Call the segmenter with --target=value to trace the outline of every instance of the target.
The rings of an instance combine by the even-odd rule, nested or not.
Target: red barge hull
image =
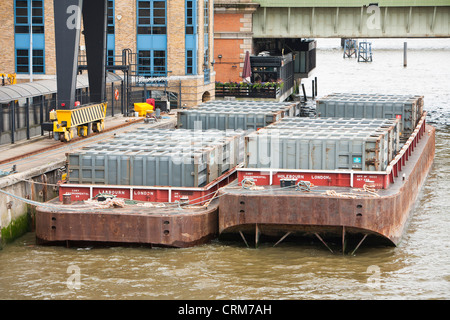
[[[132,206],[123,208],[117,208],[93,210],[80,203],[75,202],[64,209],[52,210],[48,208],[40,207],[36,214],[36,239],[38,244],[60,244],[68,246],[75,245],[143,245],[169,247],[184,248],[206,243],[217,237],[218,209],[218,201],[214,201],[208,207],[195,209],[157,208],[148,208]],[[54,201],[47,204],[61,205],[60,201]],[[69,207],[76,208],[77,212],[71,211]]]
[[[391,163],[389,169],[381,175],[373,175],[355,172],[347,173],[336,172],[332,174],[300,172],[296,170],[285,170],[281,172],[274,170],[239,169],[238,181],[248,178],[252,178],[256,187],[252,190],[240,187],[225,187],[220,190],[219,235],[240,233],[245,242],[245,234],[255,236],[256,245],[261,235],[282,237],[280,240],[288,236],[315,236],[326,245],[325,239],[332,237],[342,239],[343,249],[348,236],[362,241],[368,236],[384,244],[397,245],[400,241],[409,221],[409,217],[434,160],[435,148],[435,128],[425,124],[425,112],[415,131],[397,156]],[[280,176],[285,177],[303,176],[316,186],[309,191],[294,190],[296,188],[280,188],[279,180]],[[376,194],[362,191],[363,181],[372,181],[372,186],[376,188]],[[318,180],[310,180],[316,176]],[[327,179],[322,178],[326,175]]]

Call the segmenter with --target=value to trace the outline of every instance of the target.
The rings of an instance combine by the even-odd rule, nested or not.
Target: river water
[[[408,229],[398,247],[360,247],[355,255],[332,254],[319,243],[302,243],[284,242],[273,248],[273,243],[262,243],[258,249],[248,248],[240,241],[232,242],[214,241],[210,244],[184,249],[115,247],[111,248],[70,248],[39,246],[35,244],[34,233],[29,233],[0,250],[0,299],[230,299],[296,299],[450,299],[450,162],[450,41],[433,39],[408,39],[408,67],[403,67],[403,39],[372,39],[373,62],[365,63],[343,58],[339,39],[318,39],[317,66],[312,76],[318,78],[318,97],[333,92],[367,92],[391,94],[424,94],[425,108],[429,113],[429,121],[434,122],[437,128],[435,162],[414,209]],[[311,78],[305,81],[307,92],[311,92]]]

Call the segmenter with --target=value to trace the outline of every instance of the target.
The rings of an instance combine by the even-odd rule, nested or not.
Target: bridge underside
[[[253,38],[411,38],[438,37],[446,38],[450,37],[450,6],[387,7],[370,6],[370,7],[259,7],[253,15]]]

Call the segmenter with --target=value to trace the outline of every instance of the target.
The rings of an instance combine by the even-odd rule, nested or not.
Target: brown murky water
[[[369,92],[425,94],[425,107],[430,113],[429,121],[436,122],[437,130],[435,163],[417,202],[407,231],[398,247],[361,247],[354,256],[330,253],[326,248],[318,244],[284,242],[273,249],[272,243],[263,243],[258,249],[248,248],[242,243],[214,241],[210,244],[187,249],[109,248],[69,248],[36,246],[33,232],[0,249],[0,299],[274,299],[450,299],[450,293],[450,151],[450,106],[450,40],[408,40],[408,68],[403,68],[403,40],[372,40],[374,62],[370,63],[359,63],[354,59],[343,59],[339,39],[319,40],[317,67],[313,76],[317,76],[319,96],[334,92]],[[306,80],[305,87],[311,86]]]

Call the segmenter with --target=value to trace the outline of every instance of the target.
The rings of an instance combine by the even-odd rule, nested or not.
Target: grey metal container
[[[402,145],[399,134],[399,119],[359,119],[325,118],[286,118],[266,127],[266,129],[273,130],[286,130],[298,132],[348,132],[346,133],[374,132],[387,133],[387,141],[388,157],[387,155],[388,162],[392,161],[400,149]]]
[[[256,130],[285,117],[292,117],[298,114],[299,108],[298,103],[271,103],[248,101],[230,101],[222,102],[214,101],[203,104],[191,109],[182,110],[177,113],[177,124],[178,128],[191,129],[200,129],[205,130],[214,129],[225,130],[229,129],[236,130]]]
[[[244,159],[244,131],[225,131],[195,132],[191,130],[157,130],[139,130],[119,135],[116,138],[87,147],[68,155],[69,169],[69,182],[74,183],[150,186],[196,187],[203,186],[215,180],[225,172],[239,164]]]
[[[247,135],[245,148],[246,156],[244,165],[248,168],[307,169],[325,170],[348,169],[370,171],[385,170],[388,163],[386,139],[386,133],[370,133],[364,132],[358,133],[326,133],[308,132],[304,133],[280,132],[263,129]]]
[[[69,166],[71,171],[69,177],[70,183],[79,183],[119,185],[153,186],[153,185],[172,186],[200,186],[206,184],[207,180],[207,167],[205,163],[195,163],[199,160],[183,161],[176,161],[170,154],[154,156],[146,155],[85,154],[78,154],[74,155],[69,155]]]
[[[423,96],[393,95],[371,94],[353,94],[335,93],[316,100],[316,109],[318,116],[323,117],[350,118],[370,118],[391,119],[396,118],[400,120],[400,135],[403,140],[406,140],[414,130],[423,113],[423,104],[424,106]]]

